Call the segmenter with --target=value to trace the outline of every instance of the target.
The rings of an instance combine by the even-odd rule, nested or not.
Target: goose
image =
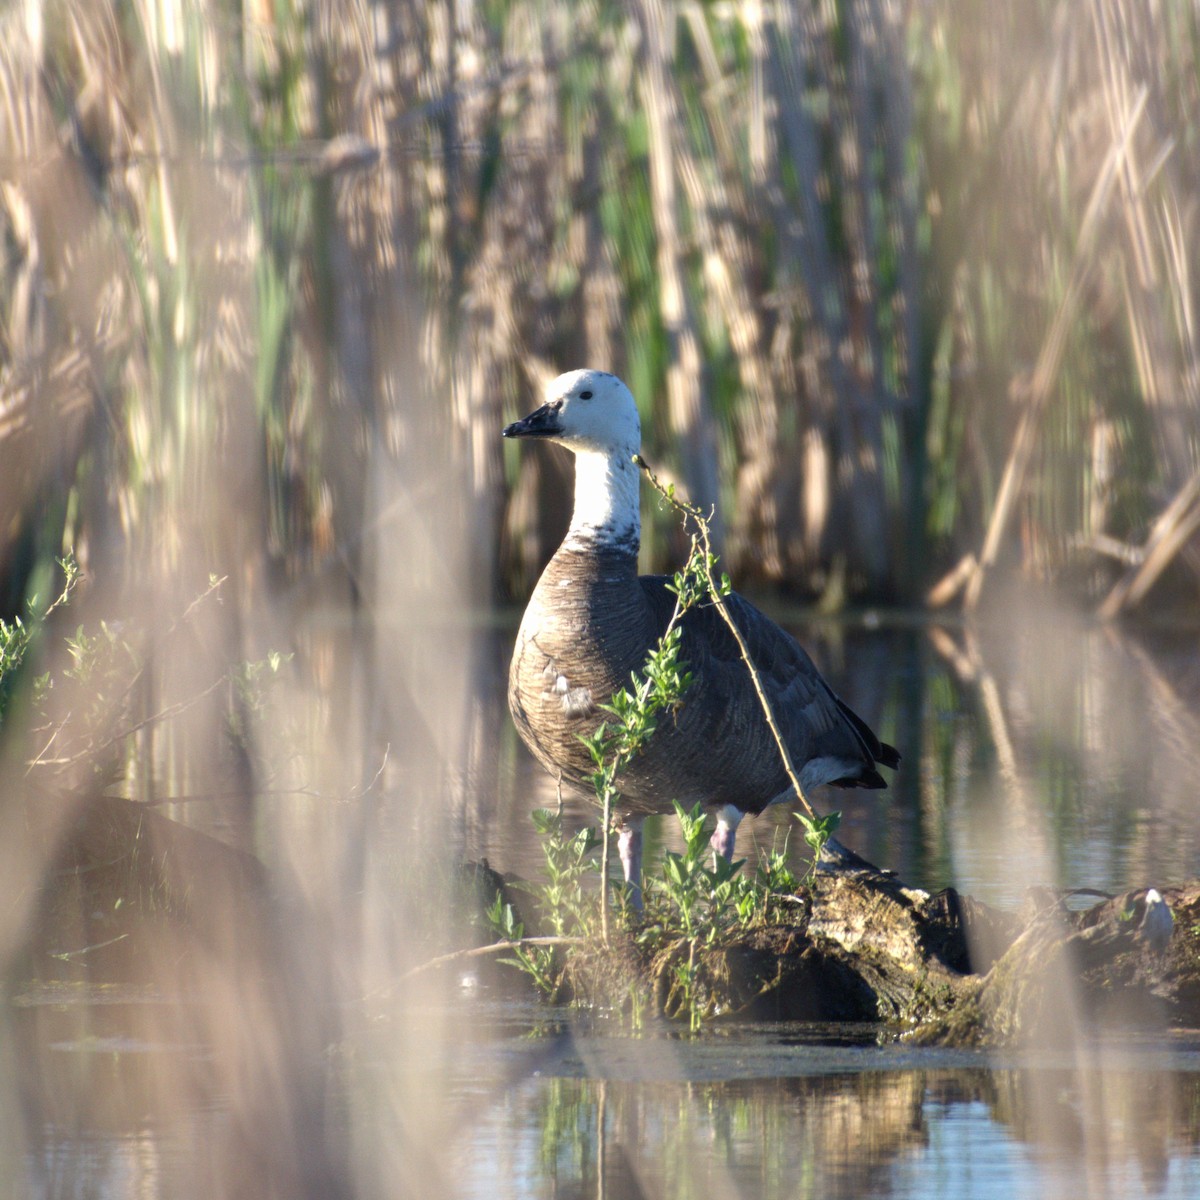
[[[618,376],[585,368],[560,375],[547,386],[543,405],[502,430],[504,438],[553,441],[573,452],[575,461],[574,509],[568,532],[535,586],[520,623],[510,667],[508,702],[518,733],[533,755],[563,785],[587,793],[594,766],[581,738],[592,734],[606,715],[601,707],[639,671],[667,626],[676,605],[668,576],[638,576],[640,421],[634,396]],[[646,747],[619,775],[618,848],[632,904],[641,906],[642,825],[646,816],[672,811],[675,799],[689,810],[698,802],[717,818],[710,845],[731,862],[741,818],[796,798],[739,647],[711,600],[683,613],[680,655],[693,677],[677,710],[661,719]],[[746,644],[805,792],[820,785],[876,789],[888,786],[876,766],[897,767],[900,755],[837,697],[798,642],[747,600],[732,591],[724,600]]]

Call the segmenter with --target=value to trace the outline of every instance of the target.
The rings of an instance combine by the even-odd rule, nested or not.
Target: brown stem
[[[483,946],[459,950],[435,957],[412,968],[399,977],[403,980],[458,960],[487,956],[502,951],[524,946],[543,947],[578,945],[584,944],[585,939],[579,937],[557,936],[538,936],[498,942]]]
[[[664,487],[642,457],[638,454],[633,460],[646,474],[653,487],[675,508],[699,527],[702,544],[705,576],[712,599],[718,611],[730,630],[738,646],[741,657],[748,670],[767,723],[778,748],[785,770],[800,802],[811,820],[816,818],[815,812],[805,795],[757,670],[742,635],[725,604],[721,588],[713,576],[711,546],[707,521],[699,509],[685,501],[678,499],[673,492]]]
[[[600,910],[602,939],[605,946],[609,946],[609,883],[611,804],[612,792],[611,786],[606,786],[604,791],[602,821],[601,878]]]

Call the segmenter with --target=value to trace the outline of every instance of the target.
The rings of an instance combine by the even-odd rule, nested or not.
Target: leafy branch
[[[601,892],[601,926],[604,942],[609,940],[609,912],[607,883],[610,863],[610,837],[614,804],[620,796],[617,780],[620,771],[640,754],[658,727],[659,716],[665,710],[673,712],[681,703],[692,676],[680,658],[681,629],[678,622],[695,591],[685,569],[676,576],[676,605],[665,632],[649,653],[643,671],[631,676],[632,690],[624,688],[612,695],[609,702],[600,707],[610,715],[590,736],[581,738],[595,766],[590,781],[602,809],[601,877],[604,885]]]
[[[758,672],[741,632],[733,618],[725,601],[731,590],[728,574],[722,574],[719,580],[715,576],[716,557],[712,551],[709,521],[711,514],[707,515],[698,507],[678,496],[674,483],[663,484],[640,455],[635,455],[633,461],[646,475],[652,486],[683,518],[684,528],[689,531],[693,543],[690,561],[695,560],[703,570],[703,579],[697,582],[698,598],[709,596],[734,638],[748,671],[767,724],[774,739],[783,765],[796,796],[805,812],[794,814],[802,826],[805,840],[813,852],[812,869],[813,873],[822,850],[840,824],[840,811],[818,816],[806,796]]]

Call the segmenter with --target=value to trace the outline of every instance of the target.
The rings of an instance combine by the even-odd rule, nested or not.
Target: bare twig
[[[67,724],[72,714],[69,712],[55,727],[49,738],[35,757],[29,764],[30,769],[39,762],[48,751]]]
[[[380,766],[370,782],[361,788],[351,789],[348,799],[354,800],[366,795],[372,791],[383,775],[388,764],[390,753],[390,742],[385,746]]]
[[[546,936],[532,937],[494,943],[485,946],[456,951],[435,957],[409,970],[399,977],[402,981],[433,969],[450,964],[455,961],[489,956],[504,951],[526,946],[535,947],[547,947],[585,944],[586,939],[580,937],[558,936]]]
[[[612,810],[612,787],[605,787],[602,805],[601,869],[600,904],[601,934],[605,947],[609,946],[609,873],[611,860],[610,849]]]
[[[210,578],[209,586],[192,600],[160,637],[152,640],[149,650],[142,653],[142,662],[129,679],[120,697],[116,701],[113,707],[120,708],[127,702],[139,682],[145,674],[146,664],[150,661],[154,651],[166,645],[175,634],[191,617],[195,611],[227,582],[228,575]],[[148,724],[155,722],[159,718],[152,716],[126,732],[132,733]],[[218,684],[226,680],[228,676],[223,676],[215,682]],[[215,684],[201,695],[206,695],[215,688]],[[189,704],[195,701],[180,702]],[[176,715],[173,711],[170,715]]]
[[[115,944],[129,937],[129,933],[123,933],[102,942],[82,947],[76,950],[56,952],[50,952],[50,957],[61,961],[72,961],[80,958],[92,952]]]
[[[201,692],[158,711],[111,735],[97,745],[90,745],[74,754],[50,759],[39,756],[27,762],[26,776],[36,767],[43,766],[67,767],[96,756],[144,728],[172,718],[191,707],[228,682],[228,675],[222,675]]]

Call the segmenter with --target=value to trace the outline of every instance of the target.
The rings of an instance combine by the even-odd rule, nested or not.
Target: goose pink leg
[[[744,814],[732,805],[725,805],[718,809],[716,827],[710,839],[710,844],[715,854],[723,857],[728,861],[732,862],[735,850],[736,830]]]
[[[626,883],[629,889],[630,902],[634,910],[641,911],[643,906],[641,881],[644,817],[626,817],[623,822],[618,835],[618,849]]]

